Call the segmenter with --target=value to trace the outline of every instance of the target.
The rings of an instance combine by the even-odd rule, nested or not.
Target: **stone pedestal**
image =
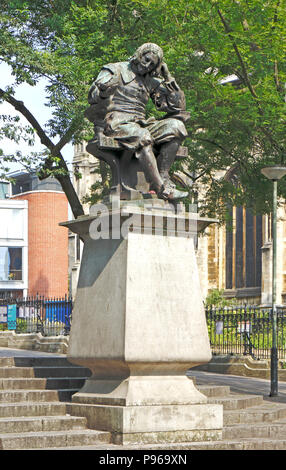
[[[82,389],[73,396],[72,413],[87,416],[90,428],[111,431],[114,443],[178,442],[192,440],[218,439],[221,435],[222,423],[222,405],[207,405],[207,399],[186,375],[188,368],[208,362],[211,358],[211,354],[198,274],[193,240],[197,230],[209,224],[212,220],[196,219],[196,215],[174,214],[170,207],[161,202],[152,201],[150,207],[127,204],[105,211],[103,206],[100,219],[97,213],[62,224],[81,236],[84,241],[84,248],[73,314],[68,354],[68,361],[90,368],[93,374],[85,383]]]

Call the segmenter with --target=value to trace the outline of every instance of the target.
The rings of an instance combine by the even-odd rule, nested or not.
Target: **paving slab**
[[[47,357],[51,356],[58,357],[66,357],[66,355],[65,354],[44,352],[32,350],[18,349],[14,349],[10,348],[0,347],[0,357]]]
[[[252,377],[246,377],[200,371],[189,369],[186,374],[190,377],[195,377],[197,385],[218,385],[229,386],[231,392],[243,394],[247,394],[262,395],[264,400],[274,402],[286,403],[286,382],[278,382],[278,397],[270,397],[270,379],[260,379]]]

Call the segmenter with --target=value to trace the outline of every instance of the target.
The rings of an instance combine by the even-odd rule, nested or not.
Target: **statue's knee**
[[[141,132],[139,134],[139,140],[138,138],[139,147],[146,147],[153,144],[153,139],[150,132],[146,129],[141,128]]]
[[[183,122],[177,119],[172,119],[172,130],[176,138],[184,139],[187,135],[187,131],[185,126]]]

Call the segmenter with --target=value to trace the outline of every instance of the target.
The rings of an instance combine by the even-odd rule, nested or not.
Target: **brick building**
[[[58,223],[68,219],[68,202],[58,182],[52,178],[41,181],[34,175],[24,172],[19,172],[12,175],[16,183],[10,186],[10,197],[5,196],[6,212],[16,204],[24,204],[27,209],[26,220],[27,229],[26,244],[26,256],[24,256],[24,248],[14,246],[19,244],[17,239],[13,241],[14,247],[20,249],[22,272],[26,272],[26,278],[21,274],[21,279],[15,279],[12,271],[9,278],[0,280],[0,294],[34,295],[38,294],[48,297],[61,297],[68,293],[68,235],[66,229],[60,227]],[[5,244],[11,246],[11,240],[5,239],[0,239],[0,243],[4,251]],[[6,268],[7,273],[12,263],[11,256],[9,251],[10,261]]]

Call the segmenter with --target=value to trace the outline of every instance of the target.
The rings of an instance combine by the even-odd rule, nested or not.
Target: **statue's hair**
[[[139,47],[135,52],[132,57],[128,58],[131,63],[138,64],[140,61],[143,55],[147,52],[152,52],[158,56],[159,60],[158,66],[157,66],[155,70],[151,72],[151,75],[157,76],[160,75],[162,60],[163,62],[163,50],[157,45],[153,43],[145,43]]]

